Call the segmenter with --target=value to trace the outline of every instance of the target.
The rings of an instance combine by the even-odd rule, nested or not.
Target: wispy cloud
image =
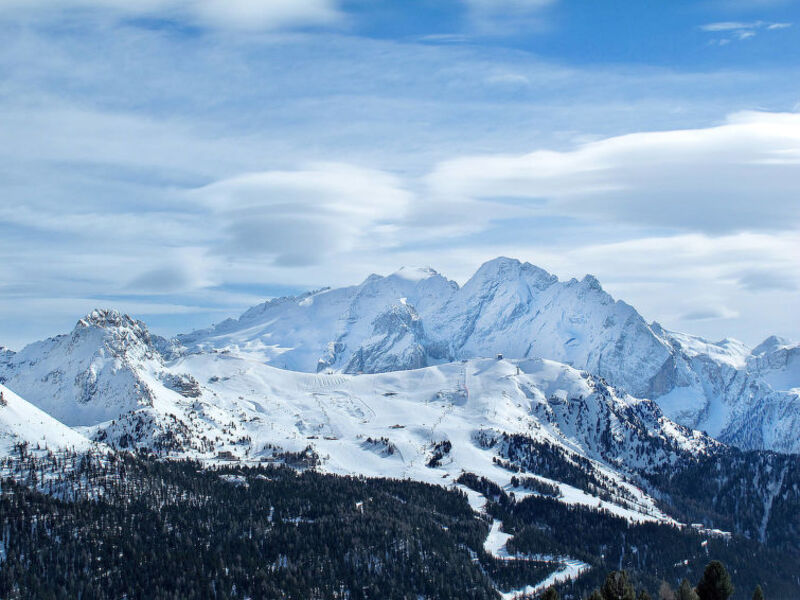
[[[710,23],[700,26],[702,31],[714,34],[720,34],[724,36],[713,39],[711,43],[722,46],[727,44],[734,40],[742,41],[756,36],[758,32],[765,31],[773,31],[785,29],[791,27],[793,23],[787,22],[770,22],[759,20],[750,22],[730,21],[726,21]]]
[[[457,158],[440,163],[427,178],[433,198],[525,198],[538,213],[565,216],[581,215],[614,223],[624,222],[714,233],[757,229],[764,230],[797,229],[800,225],[797,199],[800,195],[800,179],[797,175],[800,145],[800,114],[779,114],[747,112],[732,115],[724,125],[708,128],[639,133],[609,138],[585,144],[566,152],[542,150],[520,155],[488,155]]]
[[[730,319],[740,316],[737,312],[726,308],[726,307],[718,306],[720,307],[712,307],[698,308],[690,311],[682,315],[682,319],[688,321],[716,320],[717,319]]]
[[[341,23],[344,17],[336,0],[145,0],[133,2],[122,0],[1,0],[0,5],[0,15],[23,15],[40,21],[65,16],[74,17],[94,13],[102,13],[124,17],[148,17],[168,19],[177,18],[189,23],[216,28],[230,28],[248,30],[273,30],[312,26],[329,26]]]
[[[469,11],[470,19],[476,32],[481,34],[496,35],[500,36],[521,32],[541,31],[547,27],[544,10],[558,3],[558,0],[465,0]]]

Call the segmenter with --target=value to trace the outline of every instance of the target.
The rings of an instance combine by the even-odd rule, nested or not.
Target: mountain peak
[[[751,355],[755,356],[767,353],[773,352],[781,347],[791,345],[789,340],[780,336],[772,335],[767,338],[752,350]]]
[[[77,322],[76,328],[94,327],[107,328],[117,328],[121,327],[136,328],[144,328],[144,324],[134,319],[128,315],[115,309],[103,308],[96,308],[89,313]]]
[[[396,277],[412,281],[421,281],[432,277],[441,276],[437,271],[430,267],[408,267],[404,266],[399,269],[390,275],[390,277]]]
[[[98,343],[97,338],[98,334],[102,339],[102,344],[111,355],[119,356],[133,354],[142,357],[146,355],[158,354],[160,345],[164,351],[169,344],[166,340],[151,335],[145,323],[115,309],[99,308],[93,310],[77,322],[71,336],[73,344],[82,339],[88,344],[87,348],[92,348]]]
[[[516,259],[501,256],[486,262],[481,265],[467,284],[483,286],[487,282],[493,285],[500,282],[516,280],[522,278],[526,280],[536,288],[543,289],[557,282],[558,278],[544,269],[527,262],[522,262]]]
[[[586,274],[581,282],[591,289],[601,291],[603,289],[598,279],[594,276],[590,274]]]
[[[519,269],[523,264],[517,259],[501,256],[500,256],[483,263],[477,270],[476,274],[482,271],[491,272],[504,272],[511,270]]]

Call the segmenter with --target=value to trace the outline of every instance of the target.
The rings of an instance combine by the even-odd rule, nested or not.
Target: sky
[[[94,307],[116,307],[146,321],[157,334],[170,335],[218,322],[270,297],[360,282],[372,273],[388,274],[403,266],[430,266],[462,284],[484,261],[502,255],[532,262],[564,279],[593,273],[610,293],[668,328],[718,339],[732,336],[754,346],[771,333],[800,340],[800,3],[796,0],[591,1],[541,0],[0,0],[0,344],[14,349],[66,330]]]

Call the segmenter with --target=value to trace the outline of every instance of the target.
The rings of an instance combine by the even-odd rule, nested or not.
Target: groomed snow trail
[[[562,566],[538,583],[506,592],[498,590],[504,600],[510,600],[539,593],[551,586],[577,577],[589,569],[590,565],[579,560],[568,558],[558,559],[551,557],[531,557],[523,555],[509,553],[506,544],[513,536],[502,531],[502,521],[493,520],[490,530],[484,543],[484,550],[496,558],[503,560],[534,560]]]

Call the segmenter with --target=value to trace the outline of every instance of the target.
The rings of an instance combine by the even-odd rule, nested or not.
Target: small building
[[[503,360],[503,355],[502,353],[498,353],[496,357],[498,361],[499,360]]]
[[[217,459],[220,460],[232,461],[236,461],[239,459],[230,451],[219,451],[217,455]]]

